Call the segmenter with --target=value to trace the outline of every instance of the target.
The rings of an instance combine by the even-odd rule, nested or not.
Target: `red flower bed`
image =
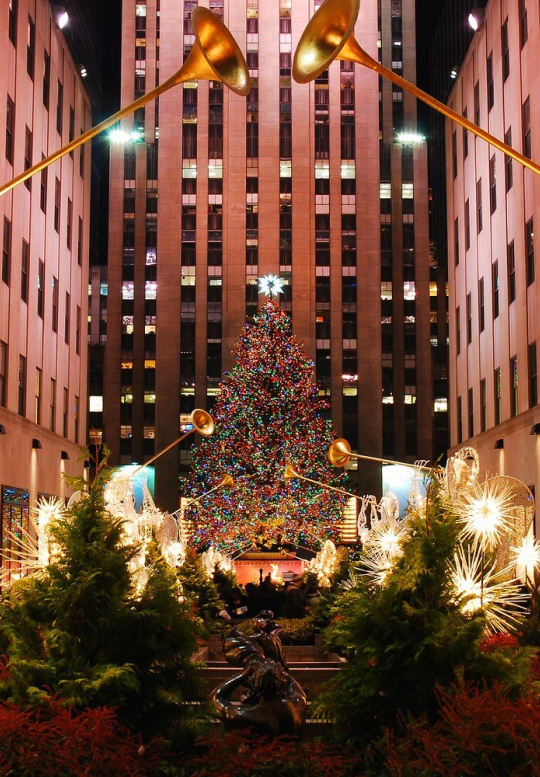
[[[424,719],[407,721],[403,737],[389,731],[381,748],[389,773],[403,777],[425,774],[435,777],[458,777],[486,775],[493,777],[531,777],[540,775],[540,698],[532,692],[514,700],[505,697],[504,691],[497,687],[487,690],[465,687],[452,694],[439,690],[440,720],[434,725],[429,725]]]
[[[210,777],[215,774],[221,777],[276,777],[281,774],[290,777],[360,777],[367,772],[362,768],[364,761],[361,753],[349,750],[341,746],[328,744],[318,741],[299,741],[293,738],[283,737],[269,740],[245,731],[239,731],[199,740],[194,755],[182,764],[182,775],[197,777]]]
[[[160,740],[154,740],[145,747],[140,737],[118,724],[115,713],[109,709],[89,709],[77,714],[54,701],[45,709],[31,709],[0,702],[0,775],[23,774],[27,777],[56,777],[60,775],[72,777],[94,777],[99,774],[111,777],[146,777],[159,774],[160,754]]]

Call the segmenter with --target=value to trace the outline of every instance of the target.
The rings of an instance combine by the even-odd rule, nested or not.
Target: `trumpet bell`
[[[295,80],[300,83],[308,83],[320,75],[338,55],[351,36],[360,8],[360,0],[326,0],[316,12],[309,22],[302,35],[296,49],[293,62],[292,74]]]
[[[294,478],[300,477],[299,473],[296,472],[293,466],[294,465],[287,465],[284,472],[284,479],[287,480]]]
[[[188,80],[192,73],[194,78],[204,77],[222,82],[226,86],[238,95],[247,96],[250,90],[250,80],[246,62],[235,39],[220,19],[213,12],[201,6],[197,6],[192,12],[191,19],[196,39],[196,44],[183,66],[176,75],[179,79],[177,83]]]
[[[191,414],[191,422],[193,425],[195,430],[204,436],[209,436],[213,434],[215,426],[213,419],[208,412],[201,409],[194,409]]]
[[[234,484],[234,480],[231,475],[227,474],[225,475],[224,475],[219,485],[221,487],[232,487]]]
[[[351,457],[351,447],[347,440],[343,438],[337,438],[330,446],[328,452],[328,457],[333,466],[339,467],[343,467],[347,464]]]

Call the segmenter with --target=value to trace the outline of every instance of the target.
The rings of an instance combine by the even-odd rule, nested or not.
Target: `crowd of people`
[[[223,573],[216,567],[213,578],[219,593],[226,605],[226,611],[232,619],[252,618],[262,610],[272,610],[277,617],[290,618],[304,618],[317,594],[316,586],[306,583],[302,575],[294,574],[287,576],[283,586],[275,583],[269,571],[265,576],[263,568],[259,570],[259,581],[247,583],[244,588],[240,583],[231,590],[226,587]]]

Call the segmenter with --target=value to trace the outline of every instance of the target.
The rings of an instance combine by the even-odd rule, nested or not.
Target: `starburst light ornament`
[[[515,508],[513,491],[503,478],[493,477],[481,484],[475,483],[470,489],[463,492],[459,505],[461,514],[458,520],[463,526],[461,536],[483,550],[493,551],[507,535],[512,534],[513,522],[513,513]]]
[[[527,613],[525,604],[528,594],[520,590],[520,582],[515,579],[508,579],[508,570],[496,571],[496,564],[492,565],[486,569],[484,565],[484,556],[480,548],[466,550],[462,547],[454,555],[454,562],[450,569],[450,584],[452,588],[454,600],[464,614],[473,615],[479,611],[483,611],[486,618],[487,628],[493,632],[509,633]]]
[[[274,296],[276,297],[283,292],[284,286],[284,281],[276,275],[268,274],[258,279],[259,289],[259,294],[266,294],[264,295],[271,298]]]

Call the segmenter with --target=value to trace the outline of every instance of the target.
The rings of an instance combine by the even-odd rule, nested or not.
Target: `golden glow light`
[[[463,524],[462,537],[472,541],[474,545],[486,550],[493,550],[511,529],[512,512],[514,508],[513,494],[508,485],[496,478],[490,478],[482,484],[476,483],[462,494],[459,506],[462,514],[458,517],[458,522]]]
[[[512,546],[511,549],[515,555],[515,563],[519,566],[524,567],[529,571],[533,569],[537,569],[540,565],[540,545],[534,537],[530,536],[523,539],[521,544],[518,546]]]

